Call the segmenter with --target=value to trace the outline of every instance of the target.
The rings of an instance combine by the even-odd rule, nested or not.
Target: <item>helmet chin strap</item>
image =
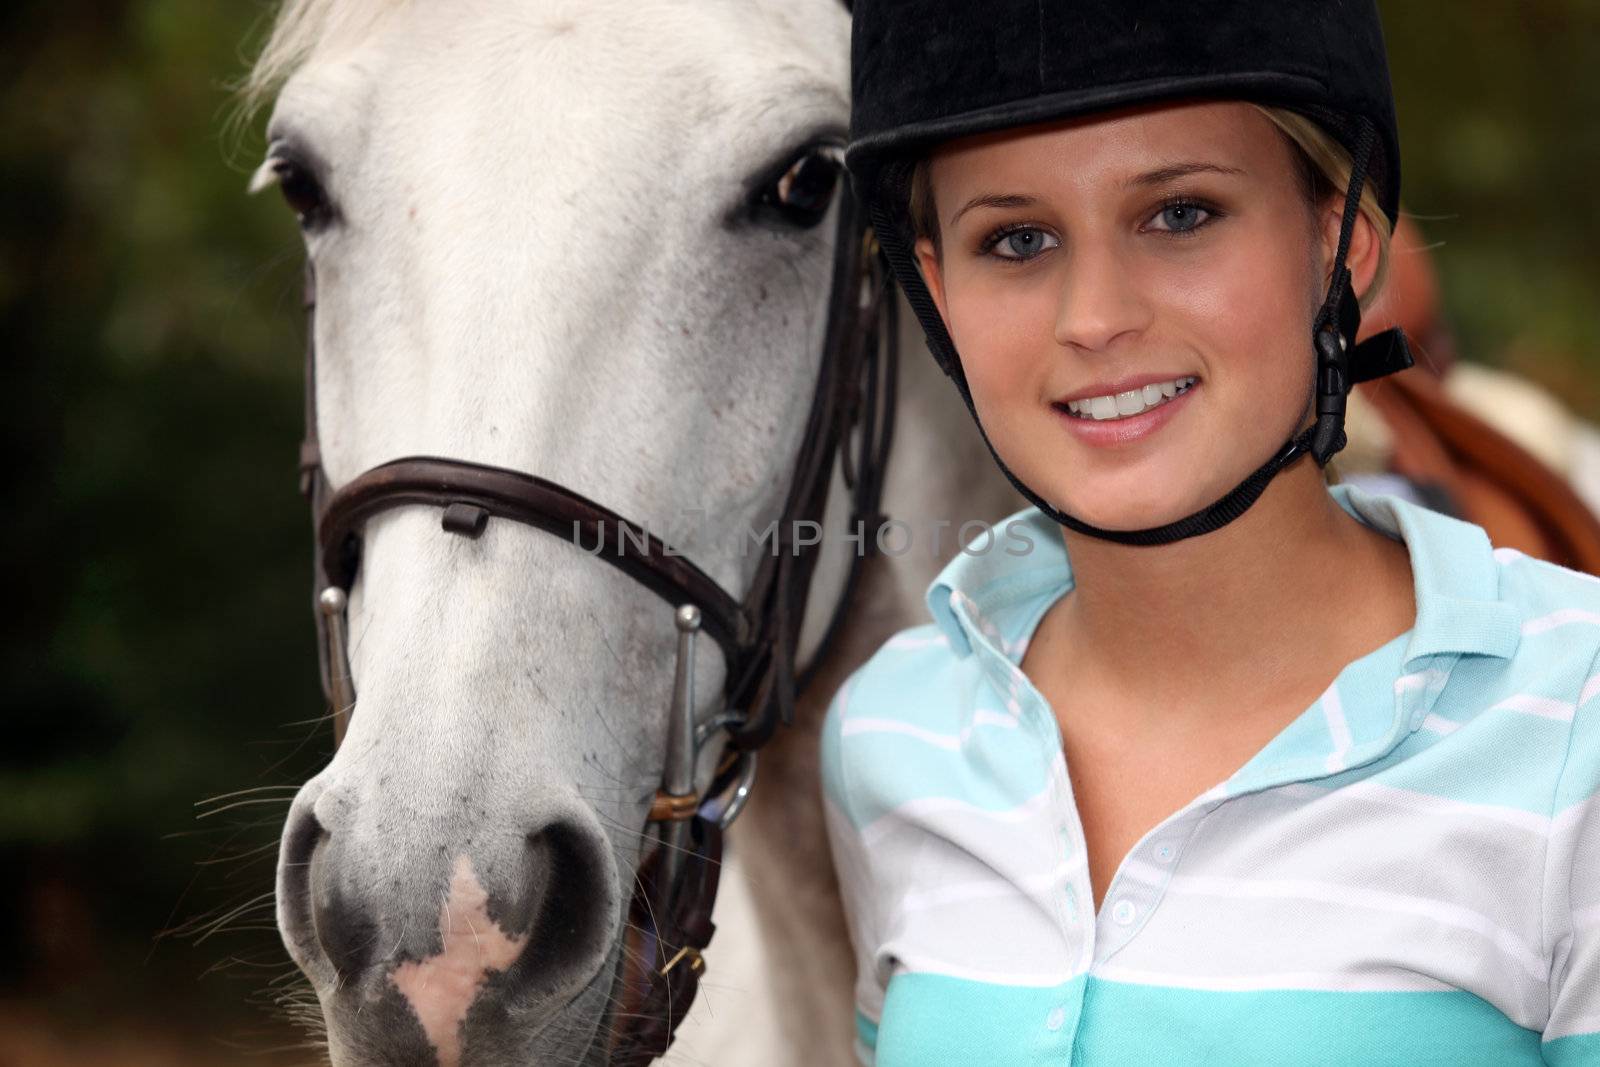
[[[1349,391],[1353,384],[1412,366],[1412,359],[1400,329],[1386,330],[1359,345],[1355,343],[1361,316],[1346,260],[1367,168],[1376,138],[1372,125],[1363,119],[1345,203],[1334,270],[1327,296],[1312,324],[1312,346],[1316,356],[1314,425],[1295,434],[1258,468],[1219,500],[1192,514],[1158,527],[1134,530],[1101,529],[1056,509],[1023,483],[1000,458],[978,418],[963,371],[942,320],[904,244],[898,239],[884,240],[884,235],[898,233],[887,210],[875,203],[872,217],[884,252],[927,333],[934,354],[958,388],[993,458],[1012,485],[1042,512],[1066,528],[1096,538],[1129,545],[1161,545],[1212,532],[1239,518],[1261,495],[1272,478],[1307,453],[1321,466],[1346,445],[1344,421]]]

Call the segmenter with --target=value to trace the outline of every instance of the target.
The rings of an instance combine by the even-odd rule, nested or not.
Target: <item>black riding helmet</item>
[[[1400,164],[1397,125],[1379,16],[1374,0],[991,0],[856,0],[853,7],[851,140],[845,156],[855,192],[943,370],[954,380],[996,462],[1019,492],[1057,522],[1079,532],[1127,544],[1163,544],[1215,530],[1243,514],[1275,474],[1307,452],[1322,466],[1346,444],[1342,421],[1351,385],[1411,366],[1411,355],[1398,328],[1355,344],[1361,314],[1345,260],[1363,185],[1368,180],[1392,226],[1398,219]],[[958,137],[1147,103],[1187,98],[1235,99],[1290,108],[1320,123],[1349,150],[1353,161],[1332,285],[1310,329],[1318,421],[1288,442],[1234,490],[1199,512],[1160,527],[1130,531],[1101,530],[1055,509],[1022,483],[993,450],[976,412],[957,353],[911,254],[915,235],[908,211],[913,164],[935,144]]]

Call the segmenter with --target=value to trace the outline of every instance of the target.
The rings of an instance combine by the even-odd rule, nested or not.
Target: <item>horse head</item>
[[[434,455],[535,474],[648,525],[727,591],[747,590],[762,559],[744,533],[762,530],[784,507],[820,363],[841,179],[836,160],[848,117],[847,12],[834,0],[611,0],[437,3],[420,0],[289,0],[262,60],[261,80],[282,78],[256,186],[279,184],[299,218],[316,284],[314,409],[319,471],[333,490],[397,456]],[[679,634],[671,604],[568,537],[492,518],[461,538],[441,531],[437,507],[392,506],[362,522],[360,566],[348,589],[348,664],[358,698],[335,758],[300,790],[285,825],[278,877],[278,921],[286,944],[320,1000],[334,1064],[605,1062],[632,895],[668,747]],[[698,719],[716,716],[727,664],[711,647],[692,661]]]

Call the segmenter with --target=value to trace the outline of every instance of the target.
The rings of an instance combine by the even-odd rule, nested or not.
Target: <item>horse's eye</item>
[[[801,228],[811,228],[820,223],[827,211],[839,182],[842,170],[839,150],[831,146],[815,146],[800,154],[761,194],[760,201],[776,210],[785,221]]]
[[[332,216],[331,205],[320,183],[308,168],[292,159],[279,157],[269,163],[284,200],[294,212],[302,229],[309,231],[317,229],[326,224]]]

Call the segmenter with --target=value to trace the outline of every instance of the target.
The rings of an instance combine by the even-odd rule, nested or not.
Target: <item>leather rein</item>
[[[672,607],[678,640],[665,769],[647,821],[659,829],[659,844],[640,866],[612,1002],[610,1062],[614,1067],[642,1067],[666,1051],[698,988],[710,937],[723,833],[742,809],[753,785],[756,750],[794,717],[795,702],[831,649],[866,557],[876,551],[882,488],[892,438],[898,351],[892,283],[847,183],[841,181],[832,279],[820,369],[796,465],[771,549],[764,553],[746,595],[739,599],[648,530],[567,487],[525,472],[444,457],[411,456],[382,463],[333,491],[324,473],[318,441],[315,366],[315,280],[309,260],[306,267],[305,433],[300,452],[300,489],[311,505],[314,532],[316,621],[321,680],[332,714],[336,745],[342,741],[357,700],[348,657],[346,602],[360,571],[363,524],[379,512],[408,505],[439,508],[442,531],[476,539],[492,519],[515,522],[573,541],[649,589]],[[801,626],[821,541],[795,538],[798,526],[822,521],[837,453],[849,495],[856,546],[844,588],[817,650],[803,671],[795,668]],[[697,723],[693,688],[695,637],[702,628],[717,643],[727,666],[719,713]],[[702,795],[694,784],[700,752],[718,733],[727,741],[712,782]]]

